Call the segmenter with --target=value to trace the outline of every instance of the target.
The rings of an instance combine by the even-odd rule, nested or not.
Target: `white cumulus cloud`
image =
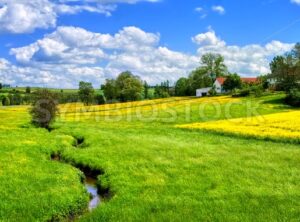
[[[291,3],[296,3],[294,4],[300,5],[300,0],[291,0]]]
[[[31,0],[33,1],[25,0],[22,1],[18,0],[0,0],[0,32],[18,33],[31,32],[37,28],[47,28],[55,26],[56,22],[57,15],[53,9],[53,4],[47,0]]]
[[[225,59],[225,62],[231,72],[236,72],[244,76],[256,76],[261,74],[265,74],[269,72],[269,66],[270,58],[285,53],[293,48],[294,44],[288,44],[277,41],[272,41],[264,45],[253,44],[244,46],[228,45],[221,38],[217,37],[214,31],[212,30],[205,33],[202,33],[192,38],[195,43],[199,45],[198,52],[199,57],[206,53],[217,53],[223,55]]]
[[[18,64],[9,66],[13,71],[18,67],[23,73],[25,68],[28,68],[28,76],[32,75],[30,69],[34,69],[34,75],[38,75],[40,69],[43,74],[43,81],[40,82],[44,85],[45,76],[49,74],[49,85],[51,85],[56,81],[58,76],[60,81],[56,83],[62,87],[71,86],[76,86],[77,82],[83,79],[88,80],[99,85],[104,82],[105,78],[111,78],[115,77],[121,72],[125,70],[130,70],[135,74],[140,76],[151,84],[154,84],[167,79],[175,82],[181,75],[186,75],[188,71],[196,67],[198,63],[197,57],[173,51],[165,47],[159,46],[160,35],[157,33],[148,33],[136,27],[125,27],[114,35],[97,33],[90,32],[84,29],[75,27],[58,27],[57,30],[41,39],[27,46],[11,49],[10,54],[15,56]],[[34,83],[42,79],[35,76]],[[22,82],[18,76],[16,76],[16,82]],[[15,71],[11,75],[18,75]],[[8,72],[9,68],[5,70]]]
[[[218,5],[216,6],[212,6],[212,10],[222,15],[225,14],[225,8],[222,6]]]
[[[118,3],[124,3],[133,4],[144,1],[149,2],[157,2],[160,0],[58,0],[0,0],[0,33],[12,33],[16,34],[25,33],[30,33],[39,28],[41,29],[45,29],[56,26],[58,17],[62,14],[75,14],[84,11],[103,14],[109,17],[116,8]]]
[[[0,59],[0,82],[22,85],[37,85],[57,87],[76,87],[79,81],[83,80],[92,82],[97,87],[104,82],[106,78],[113,78],[123,71],[129,70],[138,75],[144,80],[153,85],[165,80],[175,81],[182,76],[187,76],[190,71],[199,66],[199,62],[202,55],[209,52],[222,54],[228,67],[230,72],[236,72],[244,76],[255,76],[269,72],[269,61],[273,56],[287,52],[293,47],[293,44],[288,44],[277,41],[272,41],[264,45],[253,44],[243,46],[229,45],[223,40],[211,29],[205,33],[201,33],[192,38],[193,42],[198,46],[197,53],[192,55],[172,50],[166,47],[160,45],[160,35],[157,33],[148,33],[136,27],[125,27],[118,32],[114,34],[97,33],[88,31],[82,28],[61,26],[53,32],[27,46],[16,48],[10,50],[11,55],[15,56],[17,63],[14,64],[4,59]]]

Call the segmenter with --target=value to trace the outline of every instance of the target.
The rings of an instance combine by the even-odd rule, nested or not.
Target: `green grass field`
[[[279,94],[258,98],[234,99],[222,97],[197,99],[193,98],[172,98],[123,104],[118,104],[90,107],[83,107],[72,104],[61,107],[61,112],[52,132],[31,127],[27,107],[1,107],[0,112],[0,221],[34,221],[67,220],[70,215],[82,215],[76,219],[83,221],[298,221],[300,217],[300,153],[299,144],[292,144],[216,134],[199,130],[176,129],[175,125],[257,115],[285,112],[290,108],[276,102],[284,96]],[[103,187],[108,187],[113,195],[111,199],[104,202],[92,212],[86,212],[89,197],[80,181],[81,173],[70,164],[88,166],[94,169],[104,170],[104,174],[97,179]],[[50,161],[52,153],[60,153],[63,159],[71,164]],[[73,147],[74,137],[84,137],[85,141],[83,147]]]

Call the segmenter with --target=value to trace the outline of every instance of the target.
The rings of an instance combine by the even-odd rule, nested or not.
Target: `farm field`
[[[289,111],[291,112],[286,112],[267,115],[258,116],[225,120],[208,122],[196,123],[189,124],[185,125],[178,125],[179,128],[194,129],[199,129],[217,132],[224,133],[247,136],[251,136],[254,138],[258,138],[282,141],[300,143],[300,111]]]
[[[276,94],[257,98],[241,98],[221,97],[203,98],[179,97],[128,103],[85,107],[81,104],[71,104],[61,105],[59,117],[51,132],[31,126],[27,106],[0,107],[0,221],[59,221],[75,218],[80,221],[274,221],[297,221],[300,217],[300,170],[299,123],[294,121],[299,115],[299,111],[277,103],[284,95]],[[86,211],[89,197],[81,181],[83,175],[71,165],[79,165],[102,171],[102,175],[98,177],[98,183],[110,190],[111,197],[91,212]],[[278,138],[273,126],[275,121],[277,128],[297,135],[290,144],[289,137]],[[59,154],[65,163],[50,160],[52,154]],[[84,138],[82,146],[74,146],[76,138]],[[264,122],[254,122],[257,116],[268,119]],[[278,141],[268,141],[269,136],[274,137]],[[246,117],[251,119],[250,123],[242,121]],[[275,132],[265,137],[264,132],[271,132]],[[223,128],[231,130],[223,132],[219,132]],[[211,132],[212,127],[218,132]],[[246,130],[246,135],[239,135]],[[276,122],[277,117],[283,121]],[[251,137],[246,136],[252,132]]]

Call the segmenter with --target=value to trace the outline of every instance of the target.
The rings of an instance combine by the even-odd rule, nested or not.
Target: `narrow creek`
[[[102,174],[102,172],[98,170],[93,170],[88,167],[81,166],[77,166],[71,165],[81,171],[84,175],[84,180],[82,181],[87,191],[90,196],[90,200],[88,206],[88,210],[91,211],[98,207],[101,203],[101,199],[103,199],[108,196],[105,192],[103,195],[103,198],[101,197],[98,185],[97,184],[97,177]],[[60,154],[52,154],[51,156],[51,160],[69,164],[69,163],[64,161],[61,157]]]
[[[85,179],[84,184],[87,191],[90,195],[90,201],[88,207],[89,211],[91,211],[97,207],[101,202],[101,198],[99,194],[99,192],[97,186],[97,180],[95,178],[89,177],[86,176]]]

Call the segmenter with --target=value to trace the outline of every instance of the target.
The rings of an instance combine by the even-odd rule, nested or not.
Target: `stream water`
[[[97,207],[101,202],[101,197],[100,199],[99,191],[97,185],[97,181],[96,177],[101,173],[99,172],[94,172],[87,168],[84,168],[82,169],[78,167],[75,168],[79,169],[82,173],[83,172],[85,176],[84,185],[86,189],[90,196],[90,199],[88,207],[89,211],[91,211]],[[52,156],[51,154],[51,159],[54,161],[62,162],[60,155],[54,154]]]
[[[96,184],[97,182],[97,180],[91,177],[86,176],[84,183],[86,189],[90,195],[90,200],[88,208],[90,212],[91,211],[97,207],[101,202],[101,201],[100,197],[98,193],[98,189]]]

